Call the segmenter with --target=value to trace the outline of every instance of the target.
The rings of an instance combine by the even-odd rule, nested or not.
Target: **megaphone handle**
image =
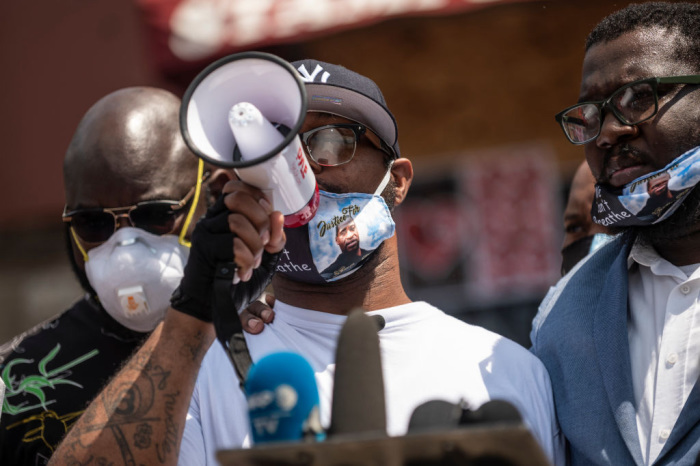
[[[252,361],[243,332],[239,314],[240,309],[236,309],[231,293],[232,281],[237,269],[235,262],[225,262],[216,264],[213,290],[212,305],[213,317],[217,338],[223,346],[232,363],[241,388],[244,386],[248,371],[252,365]]]

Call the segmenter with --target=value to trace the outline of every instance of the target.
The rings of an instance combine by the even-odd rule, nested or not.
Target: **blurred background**
[[[309,57],[340,64],[375,79],[398,121],[401,153],[413,160],[416,176],[408,201],[396,212],[404,283],[412,299],[426,300],[461,319],[490,328],[528,346],[529,325],[543,296],[560,275],[563,206],[570,178],[584,154],[580,148],[568,144],[552,116],[577,100],[584,39],[592,27],[605,15],[628,4],[601,0],[126,0],[36,0],[32,2],[5,2],[0,20],[0,57],[5,66],[0,78],[0,129],[5,146],[0,181],[3,201],[0,207],[0,342],[66,309],[82,292],[68,265],[61,215],[64,206],[62,160],[77,123],[88,108],[103,95],[122,87],[140,85],[163,87],[181,96],[195,74],[218,57],[243,50],[263,50],[291,61]]]

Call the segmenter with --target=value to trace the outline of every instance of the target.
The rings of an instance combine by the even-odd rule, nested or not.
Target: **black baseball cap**
[[[292,62],[292,66],[298,71],[305,84],[307,93],[308,111],[321,111],[337,115],[357,122],[366,126],[374,132],[394,153],[395,158],[400,157],[397,126],[395,118],[387,106],[383,94],[375,82],[366,77],[339,65],[335,65],[312,59],[305,59]]]

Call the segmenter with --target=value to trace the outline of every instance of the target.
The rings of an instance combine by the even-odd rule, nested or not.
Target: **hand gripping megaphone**
[[[266,192],[275,209],[281,211],[285,217],[285,227],[292,228],[306,224],[315,214],[320,200],[317,183],[303,151],[298,133],[305,119],[307,107],[306,93],[303,82],[291,64],[274,55],[260,52],[245,52],[227,56],[206,67],[193,81],[185,92],[180,112],[180,126],[185,142],[196,155],[215,166],[233,168],[241,180]]]

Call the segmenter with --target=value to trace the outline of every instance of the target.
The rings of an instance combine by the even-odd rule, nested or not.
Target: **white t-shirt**
[[[491,399],[506,400],[515,405],[550,459],[556,464],[563,464],[563,441],[556,423],[549,377],[542,363],[521,346],[503,337],[479,327],[467,325],[423,301],[367,313],[382,315],[387,323],[379,333],[385,390],[388,434],[396,437],[406,433],[411,415],[416,407],[427,401],[436,399],[456,403],[463,399],[475,409]],[[245,396],[240,389],[231,362],[219,343],[215,342],[204,359],[190,405],[179,457],[180,465],[217,464],[215,457],[217,450],[247,447],[251,444]],[[273,352],[294,351],[304,356],[315,370],[319,393],[322,425],[329,427],[330,419],[336,340],[347,317],[292,307],[278,301],[275,305],[275,320],[258,335],[245,335],[253,361]]]

